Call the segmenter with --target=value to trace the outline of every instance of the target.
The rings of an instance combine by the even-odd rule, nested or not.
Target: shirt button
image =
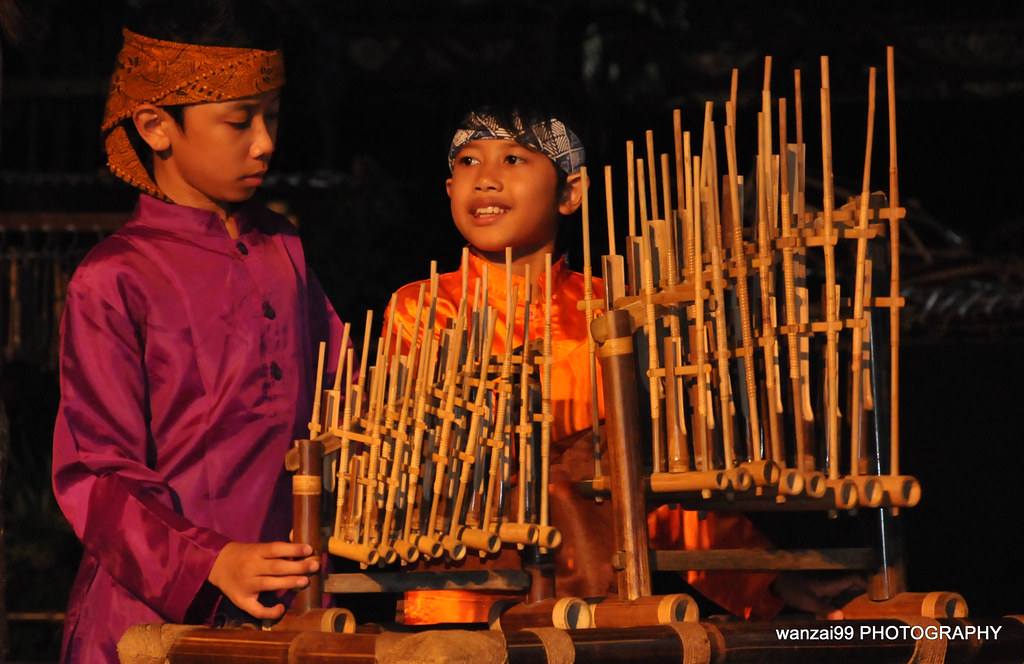
[[[269,302],[264,302],[262,307],[264,316],[268,319],[272,320],[277,316],[275,311]]]
[[[240,240],[236,245],[241,254],[246,255],[248,254],[248,249],[246,245],[242,242]]]
[[[283,376],[283,372],[279,365],[275,362],[272,362],[270,366],[270,371],[271,375],[274,380],[280,380]]]

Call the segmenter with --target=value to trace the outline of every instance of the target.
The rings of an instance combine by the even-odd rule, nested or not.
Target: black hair
[[[162,40],[207,46],[219,46],[271,50],[279,48],[282,40],[282,18],[270,2],[253,0],[135,0],[130,2],[126,14],[125,27],[139,34]]]

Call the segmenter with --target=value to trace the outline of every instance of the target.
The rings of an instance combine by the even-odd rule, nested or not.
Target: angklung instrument
[[[538,556],[524,555],[523,571],[405,570],[420,560],[446,561],[509,547],[540,553],[559,545],[558,524],[549,522],[547,491],[551,438],[550,256],[544,338],[504,339],[503,352],[493,353],[495,329],[514,330],[516,317],[530,315],[532,292],[518,293],[509,285],[504,326],[486,304],[487,283],[465,284],[452,329],[435,330],[436,263],[420,296],[412,330],[386,324],[370,361],[372,314],[368,314],[360,361],[344,350],[333,387],[318,385],[309,439],[298,441],[286,460],[294,478],[295,540],[362,565],[362,574],[328,574],[300,592],[286,618],[262,632],[163,625],[136,628],[161,631],[166,661],[340,662],[401,661],[418,647],[443,657],[479,647],[477,661],[540,662],[588,661],[817,662],[824,657],[879,662],[1020,662],[1024,656],[1024,616],[968,620],[966,602],[957,592],[906,592],[900,514],[920,501],[920,485],[899,467],[899,221],[893,50],[887,49],[889,179],[887,195],[870,190],[877,72],[869,69],[866,143],[861,193],[837,208],[834,197],[828,58],[820,59],[821,207],[809,201],[801,71],[794,72],[793,98],[772,100],[770,57],[765,60],[752,183],[738,173],[736,71],[721,127],[709,101],[698,132],[684,129],[680,110],[673,114],[673,155],[656,153],[653,132],[645,134],[646,158],[637,158],[632,141],[626,145],[627,237],[616,254],[611,167],[604,168],[609,254],[601,258],[605,296],[586,295],[592,389],[600,363],[606,420],[595,433],[595,474],[579,490],[613,505],[618,597],[599,601],[557,596]],[[866,570],[869,591],[845,603],[843,622],[788,618],[771,621],[703,621],[691,596],[652,594],[652,571],[697,569],[800,570]],[[875,525],[874,542],[860,549],[652,551],[648,544],[647,509],[667,502],[695,510],[870,512]],[[343,607],[346,593],[434,588],[521,591],[526,600],[496,604],[490,630],[387,635],[355,621],[346,609],[321,609],[325,591]],[[591,283],[590,203],[583,205],[584,274]]]

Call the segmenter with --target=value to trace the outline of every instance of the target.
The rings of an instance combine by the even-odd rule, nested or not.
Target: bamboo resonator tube
[[[623,569],[617,571],[619,595],[621,599],[633,600],[651,594],[650,566],[647,555],[648,533],[639,446],[635,443],[640,439],[636,376],[633,365],[632,325],[629,312],[614,310],[601,315],[594,323],[593,334],[598,346],[598,357],[601,364],[606,410],[606,429],[608,441],[613,504],[617,504],[614,513],[614,532],[616,548],[624,561]]]
[[[299,468],[293,476],[293,542],[309,544],[313,549],[312,556],[319,558],[323,549],[319,530],[321,505],[323,444],[317,440],[300,440],[296,442],[299,455]],[[323,582],[320,573],[309,575],[309,585],[297,592],[293,604],[294,610],[301,612],[320,607],[322,603]]]

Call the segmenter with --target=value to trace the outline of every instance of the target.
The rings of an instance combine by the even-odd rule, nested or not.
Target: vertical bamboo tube
[[[862,433],[862,412],[863,343],[866,321],[864,315],[865,266],[867,243],[868,212],[869,208],[871,155],[873,144],[876,80],[876,69],[872,66],[869,70],[868,112],[863,177],[857,230],[853,304],[853,321],[851,357],[851,406],[849,415],[851,436],[850,475],[855,476],[868,472],[866,451],[863,446]]]
[[[319,558],[323,550],[320,534],[321,496],[323,445],[319,440],[297,440],[299,456],[299,467],[293,477],[293,542],[308,544],[313,548],[312,557]],[[309,577],[309,585],[297,592],[292,607],[300,613],[321,606],[323,588],[321,574],[314,574]]]
[[[615,546],[625,565],[617,572],[619,598],[631,600],[651,594],[650,567],[648,557],[648,532],[641,477],[642,470],[639,449],[635,443],[640,437],[636,376],[633,364],[632,326],[629,312],[614,309],[602,315],[595,326],[595,336],[599,346],[598,355],[601,362],[606,408],[606,429],[608,436],[610,475],[613,488]]]
[[[740,330],[741,342],[744,353],[742,360],[743,376],[747,400],[746,407],[748,414],[748,430],[746,434],[748,460],[761,461],[762,457],[760,446],[760,425],[758,411],[756,379],[754,373],[755,352],[753,340],[746,258],[742,235],[742,223],[738,193],[739,188],[736,157],[736,147],[733,127],[727,124],[725,129],[732,235],[732,263],[731,270],[734,280],[740,315]]]
[[[823,246],[825,261],[825,293],[826,350],[825,399],[827,444],[829,455],[827,476],[830,480],[839,479],[839,418],[838,395],[838,334],[840,325],[836,287],[833,216],[834,206],[831,130],[830,95],[827,56],[821,56],[821,121],[823,176]]]
[[[889,186],[890,284],[890,389],[890,474],[899,476],[899,388],[900,278],[900,258],[899,249],[900,223],[897,213],[899,205],[898,170],[897,166],[894,55],[894,48],[890,45],[887,49],[887,76],[889,139]]]
[[[594,303],[593,280],[590,239],[589,198],[589,179],[586,166],[580,168],[582,192],[582,202],[583,245],[584,259],[583,271],[584,277],[585,318],[587,327],[588,366],[590,383],[591,409],[594,467],[594,477],[602,476],[601,459],[601,449],[600,416],[598,398],[598,386],[596,348],[590,329],[594,316]]]

